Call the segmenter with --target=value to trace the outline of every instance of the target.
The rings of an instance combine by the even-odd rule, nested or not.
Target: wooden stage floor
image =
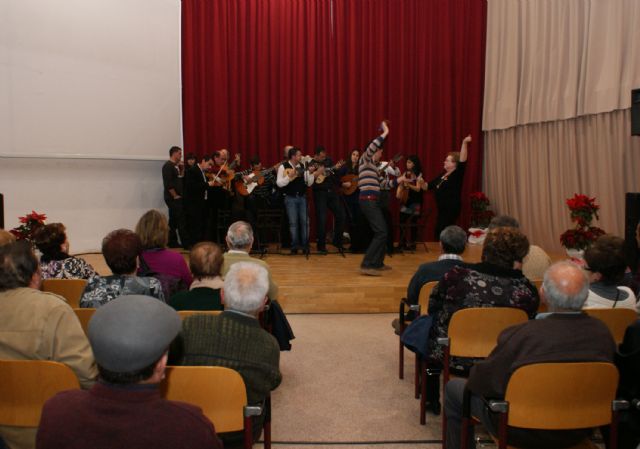
[[[405,296],[408,283],[419,265],[426,262],[436,260],[439,254],[439,244],[430,241],[428,253],[420,243],[415,253],[401,253],[385,258],[385,264],[391,266],[392,270],[383,272],[383,276],[373,277],[360,274],[359,268],[363,255],[346,253],[344,258],[337,252],[326,255],[310,255],[308,259],[301,255],[293,256],[286,254],[283,249],[282,254],[267,254],[264,260],[270,265],[273,277],[279,286],[279,301],[286,313],[397,313],[399,299]],[[78,256],[85,258],[101,275],[111,274],[101,254],[83,254]],[[470,245],[462,256],[468,262],[480,261],[481,246]]]

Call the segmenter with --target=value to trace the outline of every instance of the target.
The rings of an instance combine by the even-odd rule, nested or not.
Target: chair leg
[[[404,379],[404,346],[402,342],[400,337],[398,337],[399,339],[399,379]]]
[[[420,360],[416,354],[415,359],[414,380],[414,394],[417,400],[420,396],[420,373],[421,365]]]
[[[419,365],[420,367],[421,390],[420,401],[420,424],[422,425],[426,424],[426,401],[427,389],[426,385],[427,381],[426,366],[426,362],[420,361]]]
[[[271,449],[271,420],[268,416],[265,420],[263,428],[264,436],[264,449]]]
[[[244,420],[244,449],[251,449],[253,445],[252,425],[252,421],[251,417],[245,417]]]

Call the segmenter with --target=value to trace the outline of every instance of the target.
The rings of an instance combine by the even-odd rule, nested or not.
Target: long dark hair
[[[414,166],[411,171],[417,176],[421,174],[422,172],[421,164],[420,160],[417,155],[411,155],[407,157],[407,160],[413,162]]]

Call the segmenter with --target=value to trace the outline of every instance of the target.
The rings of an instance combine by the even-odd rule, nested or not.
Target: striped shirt
[[[375,196],[379,196],[381,187],[390,189],[397,186],[397,180],[386,178],[382,180],[379,179],[377,163],[373,160],[374,154],[382,149],[384,138],[380,136],[371,141],[366,150],[359,159],[359,169],[358,186],[360,190],[360,197]]]

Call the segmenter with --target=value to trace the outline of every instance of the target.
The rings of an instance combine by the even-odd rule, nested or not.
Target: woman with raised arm
[[[455,224],[461,210],[461,192],[468,152],[468,146],[472,139],[470,134],[462,141],[460,152],[450,152],[445,159],[444,164],[444,170],[436,177],[427,183],[423,184],[423,189],[434,191],[437,209],[437,218],[435,230],[435,238],[438,242],[440,233],[445,227]]]

